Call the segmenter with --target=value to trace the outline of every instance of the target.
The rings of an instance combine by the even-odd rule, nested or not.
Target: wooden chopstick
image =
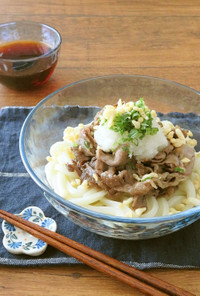
[[[36,224],[17,216],[7,212],[0,210],[0,217],[10,223],[26,231],[36,237],[44,241],[50,245],[71,256],[95,269],[99,271],[107,274],[129,285],[130,286],[139,290],[147,295],[154,296],[164,296],[168,295],[181,296],[195,296],[193,294],[150,275],[142,271],[136,269],[108,256],[101,253],[63,236],[57,233],[55,233]]]

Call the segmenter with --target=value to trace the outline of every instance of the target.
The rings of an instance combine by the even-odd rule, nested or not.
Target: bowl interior
[[[38,185],[45,191],[49,191],[53,195],[55,194],[49,186],[45,175],[44,168],[47,162],[46,158],[49,154],[49,149],[51,145],[57,141],[62,141],[63,133],[64,129],[68,126],[75,126],[79,123],[89,123],[100,108],[106,104],[115,104],[120,97],[123,100],[137,100],[142,96],[147,104],[151,108],[163,113],[174,112],[179,112],[183,113],[194,112],[200,116],[199,93],[185,86],[168,81],[149,77],[129,75],[114,76],[108,76],[90,79],[69,85],[57,91],[39,103],[29,115],[23,126],[20,137],[20,150],[22,159],[27,170]],[[200,144],[200,131],[196,121],[182,120],[180,125],[184,128],[190,128],[194,131],[194,136],[198,139]],[[99,106],[94,108],[80,108],[74,105],[85,106]],[[197,119],[199,124],[199,117],[194,114],[188,114]],[[196,150],[200,150],[199,145]],[[189,125],[192,121],[192,126]]]

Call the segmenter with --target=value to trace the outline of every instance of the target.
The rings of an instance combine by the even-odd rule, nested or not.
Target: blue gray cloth
[[[200,220],[185,228],[172,234],[159,238],[137,241],[130,241],[108,238],[103,237],[85,230],[69,221],[51,206],[44,197],[41,191],[27,173],[21,161],[18,145],[18,140],[21,127],[31,108],[15,107],[7,107],[0,110],[0,208],[13,213],[19,213],[26,207],[34,205],[40,207],[47,217],[51,217],[56,220],[58,227],[57,232],[79,242],[129,264],[140,269],[159,267],[172,268],[196,268],[200,267]],[[29,266],[33,265],[54,264],[76,264],[80,262],[68,256],[49,246],[43,255],[36,257],[32,257],[24,255],[14,255],[7,252],[2,243],[3,233],[0,227],[0,263],[7,265]],[[191,122],[191,118],[179,113],[175,113],[169,117],[178,118],[186,124]],[[200,125],[200,118],[193,114],[193,119],[198,130]]]

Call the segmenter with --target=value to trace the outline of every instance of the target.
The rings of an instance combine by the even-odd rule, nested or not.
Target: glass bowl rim
[[[58,37],[58,44],[53,48],[48,51],[48,52],[41,55],[37,57],[27,58],[28,59],[23,59],[23,62],[27,62],[39,60],[39,59],[50,56],[51,55],[58,50],[61,45],[62,41],[62,39],[61,35],[58,30],[51,26],[43,23],[32,21],[12,21],[14,22],[10,22],[0,23],[0,28],[9,25],[21,24],[34,25],[48,28],[49,29],[55,33]],[[22,61],[19,59],[11,59],[1,58],[0,56],[0,62],[17,62]],[[26,40],[21,40],[24,41],[28,41],[28,39],[24,39]],[[18,39],[15,41],[19,41]],[[33,39],[32,41],[34,41]],[[11,40],[10,42],[12,42]],[[31,39],[30,40],[31,42]]]
[[[41,105],[56,94],[60,92],[69,87],[75,86],[75,85],[98,79],[107,78],[128,77],[145,78],[149,79],[158,80],[171,84],[177,85],[188,89],[200,95],[200,92],[194,89],[182,84],[169,80],[161,78],[151,76],[131,74],[113,74],[109,75],[97,76],[77,81],[66,85],[58,89],[47,96],[38,103],[31,111],[26,118],[23,124],[20,132],[19,143],[19,148],[22,161],[27,171],[36,184],[37,184],[43,191],[46,198],[46,194],[52,196],[55,200],[73,210],[85,215],[93,218],[115,222],[125,223],[130,224],[142,224],[161,223],[163,222],[181,220],[185,218],[188,218],[196,214],[200,214],[200,205],[192,208],[188,210],[174,214],[168,215],[149,218],[130,218],[118,216],[114,216],[100,213],[95,211],[89,210],[83,207],[77,205],[63,198],[57,194],[41,181],[31,168],[28,161],[26,157],[24,146],[24,137],[26,128],[33,115]]]

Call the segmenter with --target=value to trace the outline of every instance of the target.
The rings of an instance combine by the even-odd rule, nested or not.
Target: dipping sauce
[[[49,46],[44,43],[35,41],[24,41],[20,40],[6,43],[0,46],[0,82],[5,85],[11,88],[18,89],[22,90],[37,87],[43,84],[48,80],[52,73],[56,65],[57,61],[57,57],[50,55],[44,55],[49,53],[51,49]]]

